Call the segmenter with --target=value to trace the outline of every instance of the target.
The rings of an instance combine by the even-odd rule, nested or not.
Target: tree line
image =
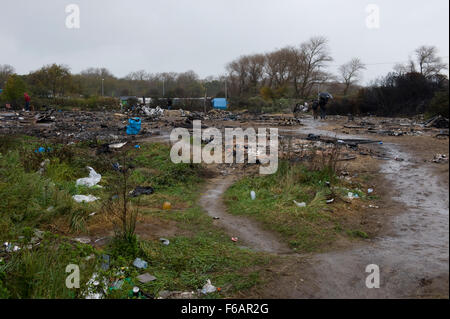
[[[268,103],[282,99],[295,99],[306,100],[317,95],[316,87],[320,87],[335,95],[346,97],[360,95],[375,87],[383,87],[382,82],[395,82],[409,74],[408,78],[414,78],[411,74],[420,75],[426,83],[447,78],[440,73],[448,67],[439,55],[435,46],[422,46],[416,49],[408,63],[394,66],[393,72],[384,79],[376,81],[364,89],[359,84],[366,66],[360,58],[354,57],[338,67],[336,75],[329,71],[329,65],[333,60],[326,37],[313,37],[297,46],[289,46],[268,52],[241,56],[226,64],[224,75],[202,79],[193,71],[178,73],[173,72],[155,73],[139,70],[120,78],[115,76],[107,68],[88,68],[74,75],[68,66],[55,64],[47,65],[26,75],[17,75],[11,65],[0,65],[0,86],[6,93],[2,94],[2,99],[8,98],[12,104],[27,90],[33,97],[46,98],[77,97],[75,98],[134,96],[183,98],[208,96],[213,97],[229,97],[238,104],[245,104],[251,99],[257,97],[256,101],[263,100]]]

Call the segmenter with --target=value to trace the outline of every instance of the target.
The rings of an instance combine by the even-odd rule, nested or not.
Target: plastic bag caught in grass
[[[83,185],[88,187],[92,187],[96,185],[100,182],[101,178],[101,175],[96,172],[92,167],[86,167],[89,169],[90,173],[89,172],[89,177],[81,178],[76,181],[76,185]]]
[[[73,198],[76,202],[92,202],[98,200],[98,198],[92,195],[74,195]]]

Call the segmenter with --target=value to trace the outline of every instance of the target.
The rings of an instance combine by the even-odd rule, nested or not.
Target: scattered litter
[[[300,203],[294,200],[292,201],[299,207],[306,207],[306,203],[304,202],[302,202]]]
[[[154,193],[154,189],[152,187],[148,186],[145,187],[141,186],[137,186],[134,190],[130,192],[130,197],[136,197],[142,195],[149,195]]]
[[[117,149],[122,148],[125,144],[126,146],[127,142],[123,142],[123,143],[110,144],[109,147],[110,148]]]
[[[164,290],[159,292],[157,300],[158,299],[193,299],[198,298],[198,294],[197,293],[193,291],[189,292],[173,291],[170,291]]]
[[[53,114],[55,110],[54,109],[50,109],[50,110],[44,113],[40,113],[35,116],[36,123],[38,123],[53,122],[55,119],[55,117],[51,115]]]
[[[124,281],[123,279],[119,279],[115,281],[110,289],[111,290],[117,290],[121,289],[122,285],[123,287]]]
[[[426,127],[447,128],[449,128],[449,119],[447,118],[442,117],[441,115],[437,115],[429,120],[423,125]]]
[[[214,216],[213,219],[216,220],[220,219],[220,217]]]
[[[15,252],[21,249],[20,248],[20,247],[16,245],[11,244],[13,243],[6,242],[2,245],[4,246],[6,251],[9,252]]]
[[[107,291],[107,281],[104,277],[102,282],[102,286],[100,286],[100,283],[98,279],[99,275],[97,273],[93,273],[90,279],[87,283],[87,293],[85,297],[87,299],[102,299],[104,295]]]
[[[93,216],[97,213],[95,212],[93,212],[89,214],[89,216]]]
[[[133,265],[138,268],[141,269],[146,269],[148,267],[148,263],[145,261],[139,258],[137,258],[133,261]]]
[[[140,149],[142,147],[140,145],[136,145],[134,146],[136,149]]]
[[[433,160],[431,160],[435,163],[448,163],[448,159],[447,155],[443,154],[435,154]]]
[[[330,199],[325,202],[328,204],[333,203],[334,202],[334,198],[332,199]]]
[[[53,149],[49,148],[40,147],[33,152],[38,153],[51,152],[51,150]]]
[[[397,161],[401,162],[405,160],[403,158],[395,157],[394,160]]]
[[[89,244],[91,241],[91,239],[87,237],[78,237],[80,238],[75,238],[74,240],[81,243],[85,244]]]
[[[212,293],[217,291],[217,288],[210,283],[212,282],[208,279],[206,284],[203,287],[201,291],[204,294]]]
[[[308,140],[315,141],[320,140],[320,136],[318,135],[317,135],[311,133],[309,134],[308,135],[306,139]]]
[[[171,203],[166,201],[166,202],[163,203],[163,210],[170,210],[171,208]]]
[[[254,192],[253,189],[250,193],[252,201],[253,200],[255,200],[256,196],[255,190]]]
[[[374,208],[378,209],[379,207],[380,206],[371,205],[370,203],[369,208]]]
[[[114,170],[117,171],[121,171],[119,170],[123,167],[118,163],[113,163],[112,165]]]
[[[92,202],[97,200],[100,199],[92,195],[73,195],[73,199],[77,202],[81,203],[82,202]]]
[[[153,117],[159,117],[163,115],[164,115],[164,110],[158,106],[155,108],[143,107],[142,110],[145,115]]]
[[[145,284],[152,281],[156,280],[157,278],[153,276],[148,273],[144,273],[136,277],[137,280],[142,283]]]
[[[373,188],[369,188],[367,191],[369,194],[373,192],[374,191]]]
[[[46,159],[40,163],[40,167],[38,171],[39,174],[41,175],[45,172],[47,167],[50,163],[50,160],[48,159]]]
[[[349,192],[348,191],[347,197],[350,199],[355,199],[359,198],[359,195],[355,193]]]
[[[132,290],[132,293],[134,297],[139,297],[139,291],[140,291],[139,287],[135,286],[134,286]]]
[[[163,245],[167,245],[166,246],[170,244],[170,241],[167,239],[163,238],[159,238],[159,239]]]
[[[233,242],[237,242],[238,241],[238,237],[231,237],[231,239]]]
[[[99,183],[101,179],[101,175],[97,173],[96,172],[92,167],[87,167],[90,172],[89,175],[89,177],[81,178],[76,181],[76,185],[83,185],[88,187],[92,187]]]

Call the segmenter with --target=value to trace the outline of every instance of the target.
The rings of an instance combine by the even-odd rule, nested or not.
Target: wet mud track
[[[381,172],[395,191],[392,199],[398,202],[399,211],[389,221],[391,230],[388,234],[369,243],[360,244],[347,250],[314,255],[309,259],[302,275],[304,283],[279,292],[278,298],[399,298],[448,297],[449,259],[449,211],[448,188],[440,186],[439,177],[428,168],[416,165],[407,160],[414,156],[400,150],[397,145],[389,143],[382,145],[390,158],[401,157],[406,161],[386,160],[381,167]],[[380,272],[380,288],[366,288],[366,279],[368,274],[365,267],[370,264],[378,265]],[[341,138],[349,138],[349,135],[341,136],[315,128],[322,123],[306,120],[306,127],[299,130],[301,134],[312,134]],[[297,280],[289,276],[279,283],[289,285]],[[351,139],[359,136],[350,136]]]
[[[251,249],[257,251],[280,254],[292,253],[291,251],[274,233],[265,230],[255,222],[243,216],[235,216],[227,213],[223,200],[223,193],[234,183],[234,176],[220,176],[209,180],[203,195],[201,197],[199,203],[202,207],[211,217],[216,218],[214,224],[224,229],[230,236],[239,238],[237,244]]]

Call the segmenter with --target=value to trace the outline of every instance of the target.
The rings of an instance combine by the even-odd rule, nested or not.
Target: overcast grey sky
[[[107,67],[117,76],[125,76],[128,72],[142,69],[153,73],[169,71],[179,72],[193,70],[202,76],[224,74],[226,63],[243,54],[265,52],[288,45],[297,45],[313,36],[321,35],[328,38],[334,61],[331,65],[339,65],[354,57],[358,57],[367,64],[382,63],[388,64],[368,65],[364,75],[365,82],[391,71],[394,62],[406,61],[416,47],[423,44],[437,46],[444,61],[448,63],[449,49],[449,0],[443,0],[313,0],[94,0],[3,0],[0,9],[0,64],[12,64],[18,73],[24,74],[50,63],[60,63],[70,65],[72,72],[78,72],[88,67]],[[80,12],[80,29],[66,29],[66,4],[79,4]],[[366,25],[366,6],[371,3],[378,5],[380,12],[379,29],[369,29]],[[335,66],[330,66],[331,71],[337,70]]]

